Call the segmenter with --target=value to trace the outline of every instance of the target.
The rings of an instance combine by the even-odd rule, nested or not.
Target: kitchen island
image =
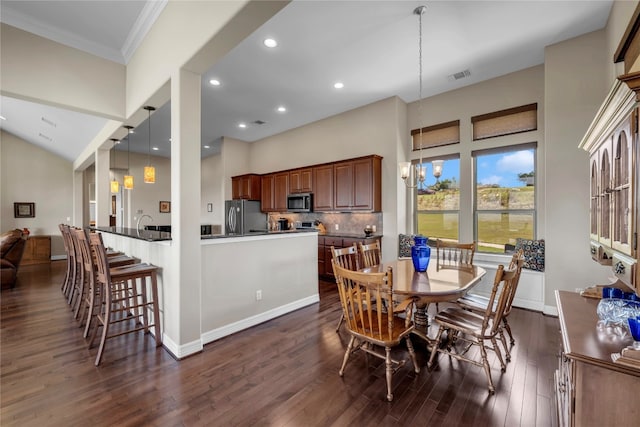
[[[200,253],[192,256],[200,258],[200,281],[196,283],[180,283],[177,264],[174,260],[173,240],[152,240],[138,236],[135,229],[133,235],[107,227],[99,228],[105,244],[151,264],[161,267],[158,276],[159,304],[164,347],[179,359],[202,350],[204,345],[215,340],[319,301],[317,272],[317,231],[256,233],[245,236],[220,236],[200,239]],[[194,340],[182,337],[199,337]]]

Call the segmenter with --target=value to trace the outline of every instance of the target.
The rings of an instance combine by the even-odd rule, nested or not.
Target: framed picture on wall
[[[159,204],[159,212],[162,213],[170,213],[171,211],[171,202],[169,201],[160,201]]]
[[[35,218],[35,203],[31,202],[14,202],[14,218]]]

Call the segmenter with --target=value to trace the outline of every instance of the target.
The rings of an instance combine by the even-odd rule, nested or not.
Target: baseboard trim
[[[313,304],[319,302],[319,294],[314,294],[310,296],[284,305],[250,317],[223,326],[206,332],[202,334],[202,339],[203,344],[207,344],[216,340],[275,318],[299,309]]]

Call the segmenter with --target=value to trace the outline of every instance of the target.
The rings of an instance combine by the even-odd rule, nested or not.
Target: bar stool
[[[63,240],[64,247],[66,255],[66,259],[67,267],[61,288],[62,293],[68,298],[68,291],[69,293],[71,278],[76,275],[74,271],[75,265],[73,262],[73,255],[71,254],[72,248],[70,247],[71,243],[69,241],[70,237],[69,232],[69,226],[65,224],[59,224],[59,227]]]
[[[156,346],[162,345],[158,304],[157,277],[158,266],[142,263],[112,269],[109,266],[105,248],[100,233],[89,233],[89,241],[95,257],[95,279],[100,291],[95,293],[99,298],[94,307],[100,307],[95,317],[96,325],[91,335],[89,348],[93,343],[101,326],[102,328],[101,340],[95,362],[96,367],[100,364],[106,341],[118,336],[143,330],[146,334],[154,327]],[[110,335],[110,328],[117,324],[121,327]],[[147,291],[147,278],[150,279],[151,296]],[[150,324],[149,314],[153,317]]]

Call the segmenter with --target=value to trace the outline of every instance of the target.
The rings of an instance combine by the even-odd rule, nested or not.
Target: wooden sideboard
[[[27,265],[49,263],[51,259],[51,236],[41,235],[31,236],[27,239],[21,263],[21,265]]]
[[[598,317],[596,313],[598,299],[581,297],[578,293],[563,291],[556,291],[556,299],[558,308],[562,343],[559,365],[555,378],[557,407],[560,427],[571,426],[579,427],[624,426],[640,425],[640,370],[613,362],[611,358],[611,353],[618,353],[624,348],[632,344],[633,340],[628,334],[624,339],[609,332],[602,331],[597,328]]]

